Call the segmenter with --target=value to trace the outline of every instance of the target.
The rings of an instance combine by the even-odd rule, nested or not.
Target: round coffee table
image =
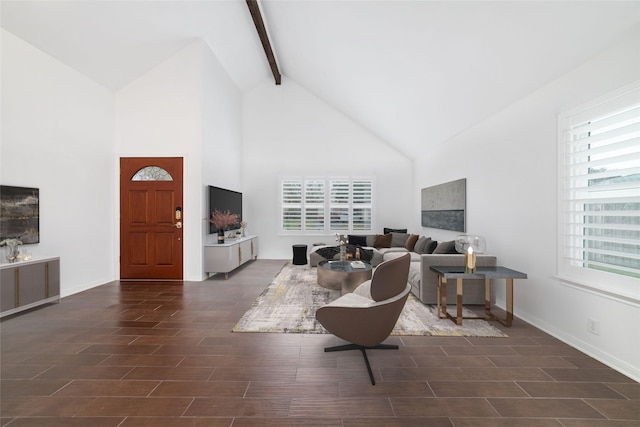
[[[318,263],[317,272],[317,279],[319,285],[329,289],[340,290],[342,295],[352,292],[359,285],[372,278],[372,266],[368,263],[362,263],[363,268],[355,268],[350,261],[336,261],[326,260]]]

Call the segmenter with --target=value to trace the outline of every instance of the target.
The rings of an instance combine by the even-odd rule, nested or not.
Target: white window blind
[[[302,230],[302,181],[300,180],[290,179],[292,180],[283,180],[281,183],[281,205],[282,209],[281,216],[282,221],[281,226],[282,230],[294,231],[298,230]]]
[[[330,230],[335,231],[348,231],[349,227],[350,196],[350,190],[351,184],[349,180],[330,180]]]
[[[634,84],[616,93],[576,110],[560,115],[560,199],[559,274],[580,282],[584,282],[617,294],[637,295],[640,275],[640,84]]]
[[[305,181],[305,191],[304,196],[305,200],[304,209],[304,229],[312,231],[320,230],[324,230],[325,218],[325,184],[324,180],[318,179],[310,179]]]
[[[281,231],[285,232],[319,234],[330,232],[340,232],[347,233],[352,231],[369,232],[373,231],[373,196],[374,192],[373,179],[367,178],[297,177],[281,179]]]
[[[372,221],[373,193],[372,182],[369,180],[354,180],[353,185],[352,199],[353,205],[353,216],[352,214],[353,223],[352,227],[354,231],[367,231],[372,230]]]

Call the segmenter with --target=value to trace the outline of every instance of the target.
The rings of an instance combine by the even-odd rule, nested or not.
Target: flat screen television
[[[216,210],[223,212],[228,211],[232,214],[237,214],[239,218],[238,223],[229,226],[225,230],[231,230],[240,228],[240,223],[242,220],[242,193],[226,189],[213,186],[209,186],[209,216]],[[217,233],[217,228],[214,224],[210,223],[209,233],[213,234]]]

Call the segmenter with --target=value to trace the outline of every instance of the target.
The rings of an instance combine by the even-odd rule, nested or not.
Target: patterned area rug
[[[315,312],[320,307],[340,297],[340,291],[327,289],[317,285],[316,269],[305,265],[293,265],[289,263],[281,271],[267,288],[257,299],[232,330],[234,332],[257,332],[318,334],[329,333],[315,320]],[[391,335],[448,336],[496,337],[506,337],[508,336],[484,320],[465,319],[461,327],[446,319],[438,319],[435,307],[424,305],[411,294]],[[448,309],[455,313],[455,305]],[[465,315],[474,315],[467,311]]]

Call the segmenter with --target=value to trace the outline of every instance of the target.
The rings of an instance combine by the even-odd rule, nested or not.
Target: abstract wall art
[[[24,244],[39,243],[39,188],[20,187],[0,185],[0,241],[10,238],[14,238],[20,240]]]
[[[449,182],[421,189],[421,221],[423,227],[442,229],[462,232],[466,232],[466,179],[461,179]]]

